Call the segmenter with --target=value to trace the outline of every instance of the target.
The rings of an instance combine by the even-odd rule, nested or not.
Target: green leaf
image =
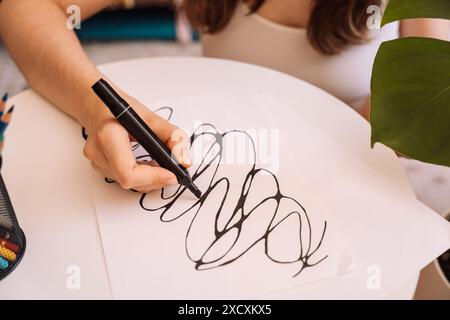
[[[416,18],[435,18],[450,19],[450,0],[390,0],[384,14],[382,21],[382,26],[391,22],[405,19]]]
[[[423,161],[443,165],[450,166],[450,43],[445,41],[423,38],[404,38],[383,43],[380,48],[375,61],[372,76],[372,109],[371,113],[372,135],[372,147],[376,142],[380,142],[407,156]]]

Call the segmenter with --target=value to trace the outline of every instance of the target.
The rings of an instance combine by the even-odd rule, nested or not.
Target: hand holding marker
[[[178,182],[189,190],[200,200],[202,193],[194,183],[188,171],[171,155],[171,151],[158,137],[155,133],[135,111],[128,102],[123,99],[104,79],[100,79],[91,87],[96,94],[103,102],[111,112],[117,120],[128,132],[148,153],[160,166],[172,172],[177,178]]]

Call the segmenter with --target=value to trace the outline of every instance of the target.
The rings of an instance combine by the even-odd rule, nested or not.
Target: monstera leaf
[[[395,21],[412,18],[435,18],[450,19],[450,0],[390,0],[382,19],[382,25]]]
[[[405,38],[382,43],[374,63],[372,78],[372,107],[371,114],[372,136],[372,146],[378,141],[405,155],[423,161],[443,165],[450,166],[450,43],[445,41],[421,38]],[[391,0],[389,4],[383,19],[384,23],[404,18],[419,17],[450,17],[450,0]]]

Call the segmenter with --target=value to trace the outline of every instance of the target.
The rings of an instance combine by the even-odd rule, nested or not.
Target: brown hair
[[[368,16],[366,12],[369,5],[376,5],[381,6],[383,0],[312,0],[313,5],[307,29],[308,38],[313,47],[318,51],[324,54],[330,55],[338,53],[344,49],[347,45],[363,43],[366,39],[367,29],[366,23]],[[231,19],[240,0],[184,0],[182,7],[191,23],[198,31],[206,33],[215,33],[221,31],[228,23]],[[243,1],[249,3],[250,14],[254,13],[264,4],[265,0],[254,0],[252,1]]]

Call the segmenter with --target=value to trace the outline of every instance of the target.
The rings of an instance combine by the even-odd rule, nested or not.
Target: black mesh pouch
[[[7,275],[11,273],[20,262],[25,251],[26,243],[25,235],[19,225],[1,174],[0,175],[0,280],[4,279]]]

